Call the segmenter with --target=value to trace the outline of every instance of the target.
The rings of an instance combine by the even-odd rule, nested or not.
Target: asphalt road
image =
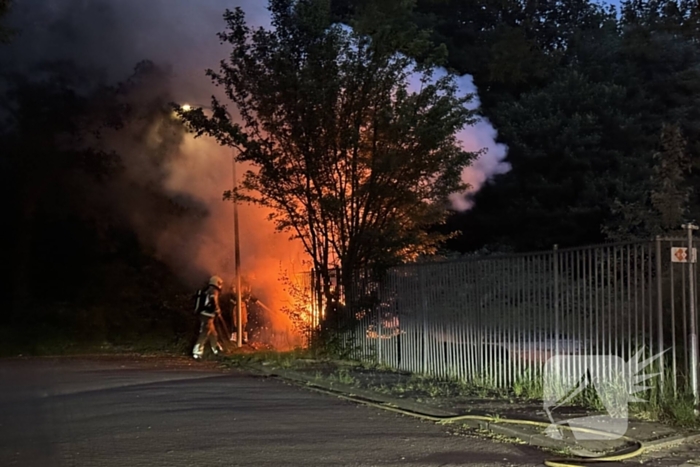
[[[0,466],[44,467],[111,466],[137,467],[142,466],[407,466],[542,466],[543,454],[536,449],[449,434],[446,427],[342,400],[273,379],[217,370],[209,364],[184,359],[134,358],[114,358],[0,359]]]

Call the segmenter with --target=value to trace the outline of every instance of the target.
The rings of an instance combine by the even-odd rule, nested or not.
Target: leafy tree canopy
[[[300,238],[315,264],[327,279],[329,264],[340,264],[346,275],[361,267],[388,265],[432,251],[447,236],[425,231],[427,227],[444,222],[448,214],[448,195],[465,188],[459,176],[475,155],[462,150],[454,135],[463,127],[474,122],[475,114],[464,106],[473,96],[459,96],[452,75],[436,76],[431,65],[441,58],[440,52],[428,49],[422,34],[406,34],[400,27],[402,15],[387,16],[385,1],[368,8],[354,20],[355,30],[333,22],[329,0],[274,0],[269,3],[274,30],[250,29],[240,8],[225,14],[228,29],[219,37],[233,49],[219,71],[207,71],[215,83],[222,87],[241,115],[242,125],[230,122],[223,104],[213,98],[214,117],[206,117],[201,109],[179,112],[198,134],[209,134],[225,145],[234,145],[240,149],[239,160],[252,163],[256,169],[247,173],[238,198],[270,208],[277,228]],[[420,78],[420,89],[414,91],[409,86],[412,72]],[[407,52],[419,53],[424,59],[421,65],[415,65]]]

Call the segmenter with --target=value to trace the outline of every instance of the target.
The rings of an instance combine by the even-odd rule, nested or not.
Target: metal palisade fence
[[[648,371],[661,372],[665,377],[658,380],[664,389],[676,391],[692,389],[697,396],[697,278],[694,261],[688,261],[689,238],[659,238],[649,241],[609,244],[525,254],[497,255],[440,262],[411,264],[393,268],[379,279],[360,273],[346,292],[341,339],[344,349],[356,359],[374,362],[400,370],[439,377],[484,382],[504,388],[519,380],[540,378],[546,361],[555,355],[581,357],[564,359],[562,370],[571,374],[613,372],[620,369],[585,360],[582,356],[616,355],[628,363],[640,350],[645,358],[665,352]]]

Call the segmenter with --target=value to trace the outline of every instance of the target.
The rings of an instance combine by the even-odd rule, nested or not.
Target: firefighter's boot
[[[198,360],[202,359],[203,355],[203,346],[200,344],[195,344],[192,355],[194,359]]]

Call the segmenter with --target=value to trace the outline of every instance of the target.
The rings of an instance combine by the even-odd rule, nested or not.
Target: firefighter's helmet
[[[221,289],[223,285],[223,281],[219,276],[215,275],[211,277],[209,281],[209,285],[211,285]]]

